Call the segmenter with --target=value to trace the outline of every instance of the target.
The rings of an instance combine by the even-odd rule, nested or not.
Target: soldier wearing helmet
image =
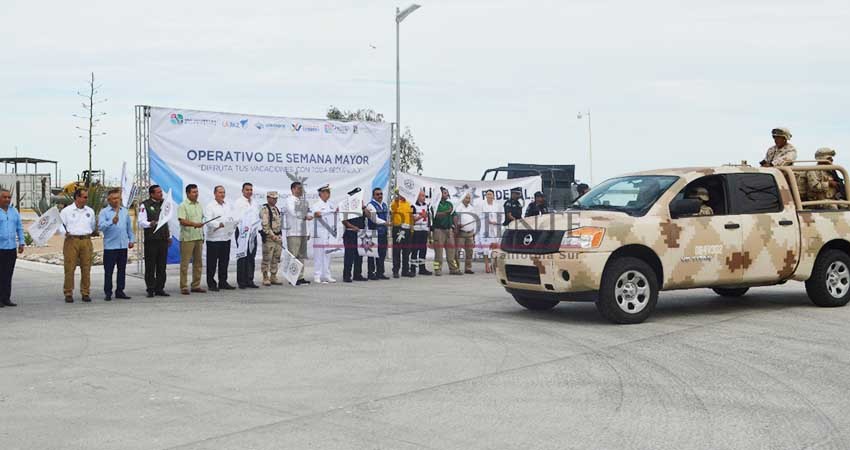
[[[808,192],[808,200],[814,201],[821,200],[839,200],[843,198],[844,192],[844,187],[834,170],[817,170],[806,172]],[[830,148],[819,148],[815,154],[815,159],[818,160],[818,165],[831,165],[836,152]],[[837,209],[837,205],[827,205],[826,208],[831,209]]]
[[[708,190],[704,187],[696,187],[689,190],[685,198],[694,199],[699,199],[702,203],[699,211],[698,216],[710,216],[714,215],[713,209],[707,204],[710,199]]]
[[[774,128],[771,133],[774,140],[775,145],[768,149],[765,157],[760,163],[762,167],[777,167],[791,164],[796,160],[797,154],[796,148],[789,142],[792,136],[790,131],[786,128]]]

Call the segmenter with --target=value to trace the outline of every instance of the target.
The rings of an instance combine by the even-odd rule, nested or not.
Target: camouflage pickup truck
[[[807,172],[824,170],[847,180],[844,167],[811,161],[778,168],[757,168],[745,164],[708,168],[683,168],[640,172],[604,181],[575,202],[567,211],[514,221],[504,231],[500,248],[495,253],[497,279],[522,307],[534,310],[549,310],[562,301],[594,301],[600,314],[614,323],[640,323],[654,311],[660,290],[708,288],[725,297],[742,297],[751,287],[782,284],[790,280],[803,281],[812,303],[826,307],[844,306],[850,297],[850,202],[841,200],[801,201]],[[847,186],[843,198],[850,198]]]

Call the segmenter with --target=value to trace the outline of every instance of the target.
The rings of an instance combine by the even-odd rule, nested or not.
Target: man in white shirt
[[[328,252],[332,250],[331,246],[335,243],[337,228],[337,221],[335,213],[339,210],[328,201],[331,194],[329,185],[326,184],[318,189],[320,199],[312,205],[311,209],[315,218],[314,229],[313,250],[314,260],[314,281],[318,283],[333,283],[337,281],[331,276],[330,267],[330,256]]]
[[[251,288],[260,288],[254,282],[255,263],[256,255],[256,236],[252,236],[255,242],[248,244],[248,252],[246,256],[237,260],[237,284],[240,289]],[[234,214],[239,220],[251,211],[259,217],[259,203],[253,200],[253,185],[247,182],[242,185],[242,195],[235,203],[234,208]],[[238,239],[238,229],[236,233]]]
[[[81,271],[80,291],[83,302],[91,302],[90,291],[90,276],[93,252],[91,237],[95,230],[96,224],[96,218],[93,209],[87,206],[88,193],[87,189],[78,189],[74,194],[74,203],[63,208],[60,214],[65,233],[65,239],[63,248],[64,260],[64,295],[66,303],[73,303],[74,280],[76,267],[79,266]]]
[[[463,198],[460,204],[455,207],[455,223],[457,232],[455,241],[457,250],[463,249],[465,262],[465,268],[464,273],[469,274],[473,274],[472,265],[475,237],[475,232],[479,221],[477,212],[471,202],[471,193],[467,193]],[[458,255],[458,267],[460,264],[460,258]]]
[[[492,268],[490,263],[490,259],[493,250],[499,248],[500,236],[500,228],[503,222],[502,218],[503,210],[502,206],[495,201],[495,192],[491,189],[485,190],[485,200],[480,207],[481,219],[481,230],[478,235],[478,239],[482,246],[484,253],[485,273],[492,273]]]
[[[206,225],[206,242],[207,254],[206,258],[207,268],[206,275],[207,285],[210,291],[219,291],[220,289],[231,290],[236,288],[227,283],[231,242],[234,232],[232,224],[234,220],[230,206],[225,200],[226,192],[223,186],[219,185],[214,187],[214,200],[206,205],[204,212],[204,217],[211,219]],[[218,281],[214,278],[218,272]]]
[[[291,184],[291,195],[285,200],[283,211],[285,215],[285,226],[287,237],[287,250],[303,264],[306,258],[307,252],[307,245],[309,238],[309,231],[307,226],[307,222],[313,219],[309,205],[303,197],[303,188],[302,183],[296,181]],[[296,285],[309,284],[311,283],[303,278],[304,271],[303,266]]]

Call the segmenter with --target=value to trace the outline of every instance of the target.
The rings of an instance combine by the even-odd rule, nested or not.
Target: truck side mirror
[[[694,216],[698,214],[702,205],[702,201],[698,199],[689,199],[685,198],[683,199],[679,199],[672,201],[669,208],[672,219],[686,216]]]

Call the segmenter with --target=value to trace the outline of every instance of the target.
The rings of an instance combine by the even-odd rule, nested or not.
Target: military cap
[[[534,193],[535,198],[536,197],[546,197],[546,195],[542,192],[538,191]]]
[[[823,159],[831,157],[834,157],[836,153],[834,149],[824,147],[819,149],[815,152],[815,159]]]
[[[324,186],[319,187],[317,191],[320,192],[325,191],[330,192],[330,188],[329,184],[322,185]]]
[[[772,131],[772,136],[775,137],[783,137],[787,140],[791,139],[792,135],[789,129],[784,127],[780,127],[778,128],[774,128]]]
[[[267,194],[267,198],[277,199],[279,196],[277,191],[268,191]]]
[[[522,194],[522,188],[518,187],[515,187],[511,189],[512,194],[513,193],[515,192],[521,194]]]
[[[691,190],[688,194],[688,198],[699,199],[706,202],[710,199],[708,190],[703,187],[698,187]]]

